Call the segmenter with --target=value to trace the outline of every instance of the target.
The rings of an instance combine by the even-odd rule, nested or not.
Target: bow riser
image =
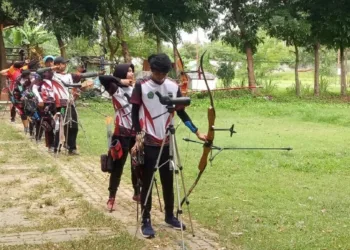
[[[207,135],[207,140],[204,144],[203,147],[203,151],[198,167],[199,171],[203,172],[205,168],[206,168],[208,160],[208,156],[212,149],[212,146],[214,138],[214,130],[211,129],[215,122],[215,110],[211,107],[209,107],[208,110],[208,121],[209,127]]]

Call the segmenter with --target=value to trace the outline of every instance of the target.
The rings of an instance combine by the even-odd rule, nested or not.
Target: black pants
[[[151,183],[152,176],[155,170],[156,163],[158,155],[160,151],[160,147],[148,146],[144,145],[144,163],[142,184],[141,195],[141,202],[142,206],[144,205],[148,190],[151,185],[153,186],[153,183]],[[163,192],[163,197],[165,208],[165,212],[166,216],[173,216],[174,204],[173,176],[173,171],[170,170],[170,164],[167,163],[160,168],[159,169],[160,178],[162,186]],[[150,195],[147,202],[146,206],[141,208],[144,210],[143,219],[150,218],[150,214],[152,201],[152,195]],[[160,160],[160,166],[169,160],[169,146],[164,146],[162,154]]]
[[[46,145],[48,148],[56,146],[54,144],[54,133],[55,125],[53,121],[53,117],[56,113],[57,112],[56,107],[54,103],[45,103],[44,106],[43,110],[41,110],[40,114],[42,119],[39,123],[40,133],[37,132],[37,135],[39,135],[40,140],[44,131],[45,133],[45,137]]]
[[[123,155],[121,159],[114,161],[113,171],[111,173],[109,183],[109,193],[110,197],[115,197],[116,195],[117,190],[120,184],[121,178],[123,171],[124,166],[128,156],[130,149],[134,146],[135,142],[135,137],[131,137],[113,136],[111,141],[118,139],[120,142],[122,146],[123,150]],[[132,166],[131,168],[131,175],[132,183],[134,190],[134,195],[138,195],[137,178],[136,173],[134,172]]]
[[[65,124],[64,129],[64,133],[66,140],[66,147],[67,147],[69,151],[75,150],[77,149],[76,145],[76,141],[78,133],[78,118],[77,114],[76,109],[72,104],[70,107],[64,107],[65,111],[63,115],[64,118],[65,116],[64,123]],[[59,147],[58,146],[59,138],[59,134],[57,131],[55,139],[55,148]],[[62,113],[62,107],[57,110]]]
[[[12,104],[10,112],[12,122],[14,119],[15,121],[16,113],[16,107],[13,105]]]

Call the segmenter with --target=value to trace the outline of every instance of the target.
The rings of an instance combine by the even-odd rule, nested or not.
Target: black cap
[[[67,63],[70,61],[68,60],[67,60],[62,57],[56,57],[54,61],[55,66],[57,64],[63,63]]]

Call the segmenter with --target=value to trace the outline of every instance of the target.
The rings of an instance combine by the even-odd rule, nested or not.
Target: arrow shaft
[[[221,150],[219,151],[228,150],[284,150],[289,151],[293,149],[291,148],[273,148],[255,147],[220,147],[213,145],[210,147],[215,150]],[[194,143],[203,145],[205,143],[197,141],[189,139],[190,138],[184,138],[185,141]]]
[[[251,148],[237,148],[234,147],[230,148],[221,148],[220,149],[224,150],[284,150],[289,151],[293,149],[291,148],[253,148],[255,147]],[[217,147],[213,149],[215,149],[218,148],[219,150],[219,148]]]

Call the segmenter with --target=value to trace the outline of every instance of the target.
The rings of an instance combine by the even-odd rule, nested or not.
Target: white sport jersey
[[[72,74],[62,74],[55,72],[52,79],[53,80],[58,83],[64,88],[60,89],[61,93],[60,94],[63,100],[64,99],[69,99],[69,95],[68,88],[64,86],[63,81],[66,84],[73,84]]]
[[[161,95],[168,96],[170,92],[173,97],[177,97],[179,91],[179,87],[177,83],[167,78],[162,84],[157,84],[151,79],[146,79],[140,82],[141,84],[141,101],[140,118],[143,122],[142,126],[146,133],[146,135],[151,136],[154,144],[161,144],[166,134],[166,130],[170,122],[170,115],[167,111],[166,106],[161,104],[159,98],[155,93],[157,90]],[[156,119],[152,119],[156,117]]]
[[[126,98],[125,93],[130,99],[133,89],[132,87],[127,87],[123,88],[119,87],[112,97],[113,104],[115,111],[115,120],[116,126],[118,125],[131,131],[132,125],[131,112],[132,108],[132,104],[129,103],[127,97]]]

